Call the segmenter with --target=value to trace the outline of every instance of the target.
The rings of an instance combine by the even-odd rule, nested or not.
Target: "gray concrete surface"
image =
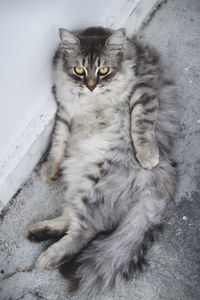
[[[180,111],[181,127],[180,136],[177,142],[174,153],[176,159],[179,163],[180,179],[179,189],[176,198],[176,207],[171,207],[166,223],[166,228],[164,233],[148,254],[150,264],[147,271],[138,278],[126,284],[119,282],[115,291],[107,293],[97,299],[104,300],[118,299],[137,300],[200,300],[199,268],[200,262],[199,224],[200,214],[199,202],[200,198],[200,4],[199,0],[170,0],[163,4],[140,34],[140,39],[144,38],[157,47],[167,59],[177,80],[179,90],[181,106]],[[61,208],[63,191],[61,181],[59,180],[50,185],[43,183],[35,170],[29,179],[4,212],[1,222],[0,244],[0,300],[13,300],[22,299],[27,300],[40,299],[57,300],[71,299],[68,294],[66,282],[57,271],[45,271],[35,268],[35,261],[39,253],[46,247],[48,242],[40,243],[31,243],[25,239],[25,232],[28,225],[38,220],[53,216],[58,215]],[[85,299],[84,295],[80,299]]]

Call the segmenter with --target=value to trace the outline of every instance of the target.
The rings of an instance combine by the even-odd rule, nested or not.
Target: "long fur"
[[[58,106],[57,119],[51,148],[47,161],[43,167],[43,177],[47,182],[55,178],[60,164],[63,171],[63,178],[68,188],[65,196],[66,202],[61,219],[44,222],[46,227],[59,230],[59,234],[66,231],[66,221],[68,225],[68,232],[63,238],[48,249],[39,259],[40,266],[44,268],[51,268],[61,265],[60,269],[69,279],[71,283],[71,290],[76,290],[94,296],[109,286],[113,286],[116,278],[121,277],[127,278],[137,270],[141,270],[144,263],[147,248],[151,245],[159,230],[167,205],[174,195],[177,181],[177,172],[170,155],[173,141],[177,135],[178,125],[176,103],[176,88],[167,69],[163,66],[159,54],[151,47],[138,42],[136,38],[132,39],[126,39],[122,44],[123,32],[117,32],[111,43],[108,39],[113,32],[109,29],[99,28],[90,28],[73,34],[66,32],[68,40],[62,43],[63,50],[59,49],[54,58],[55,95]],[[100,65],[109,65],[113,73],[104,78],[100,78],[93,92],[88,89],[86,79],[79,78],[73,72],[73,66],[82,65],[92,74],[94,68]],[[157,148],[159,152],[159,161],[157,165],[158,151],[150,168],[146,159],[146,152],[150,151],[150,161]],[[29,235],[41,232],[44,228],[40,224],[29,229]],[[67,48],[70,39],[72,45]],[[147,167],[140,165],[147,162]]]

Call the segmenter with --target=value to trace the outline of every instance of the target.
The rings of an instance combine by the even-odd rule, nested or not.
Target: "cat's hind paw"
[[[50,246],[48,249],[43,252],[42,252],[37,261],[39,268],[44,269],[54,269],[58,267],[61,263],[63,258],[63,255],[58,251],[60,250],[56,249],[55,245]]]
[[[26,238],[30,240],[31,241],[39,241],[44,240],[41,238],[41,234],[39,233],[43,232],[43,228],[40,228],[42,227],[37,225],[39,224],[35,224],[30,226],[29,226],[26,233]]]

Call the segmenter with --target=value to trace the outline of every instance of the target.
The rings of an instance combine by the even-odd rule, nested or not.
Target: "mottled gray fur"
[[[142,268],[147,247],[152,243],[168,203],[174,195],[177,181],[176,170],[170,156],[173,141],[177,134],[176,90],[170,74],[163,65],[157,52],[152,48],[133,39],[126,38],[124,28],[114,31],[98,27],[79,31],[74,34],[64,29],[60,29],[61,46],[56,53],[53,63],[55,85],[53,89],[58,106],[56,122],[51,147],[46,161],[42,167],[42,177],[48,182],[57,177],[60,166],[63,170],[63,178],[68,188],[65,195],[65,207],[61,216],[55,219],[43,221],[28,227],[27,238],[40,240],[57,236],[62,238],[41,254],[38,260],[40,267],[49,269],[61,266],[61,271],[66,273],[71,282],[71,288],[92,295],[96,295],[107,287],[112,286],[118,276],[127,278],[135,271]],[[102,76],[99,67],[109,67],[108,73]],[[76,74],[74,67],[83,67],[83,75]]]

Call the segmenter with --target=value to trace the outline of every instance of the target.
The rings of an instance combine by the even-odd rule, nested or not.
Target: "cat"
[[[177,182],[177,171],[170,154],[173,142],[178,132],[177,103],[176,86],[169,72],[162,64],[160,56],[155,49],[138,41],[136,37],[130,39],[126,37],[125,29],[112,30],[100,27],[92,27],[72,33],[65,29],[59,29],[61,44],[53,59],[54,86],[53,90],[57,104],[56,121],[51,146],[46,160],[42,166],[42,177],[47,183],[57,178],[61,167],[67,189],[65,195],[65,205],[62,215],[54,219],[36,223],[28,228],[27,237],[31,240],[39,240],[55,238],[60,239],[44,251],[38,258],[38,263],[41,268],[48,269],[59,268],[70,280],[71,291],[78,290],[93,296],[114,285],[117,278],[128,278],[137,270],[141,270],[144,263],[147,248],[151,245],[159,230],[168,204],[175,194]]]

